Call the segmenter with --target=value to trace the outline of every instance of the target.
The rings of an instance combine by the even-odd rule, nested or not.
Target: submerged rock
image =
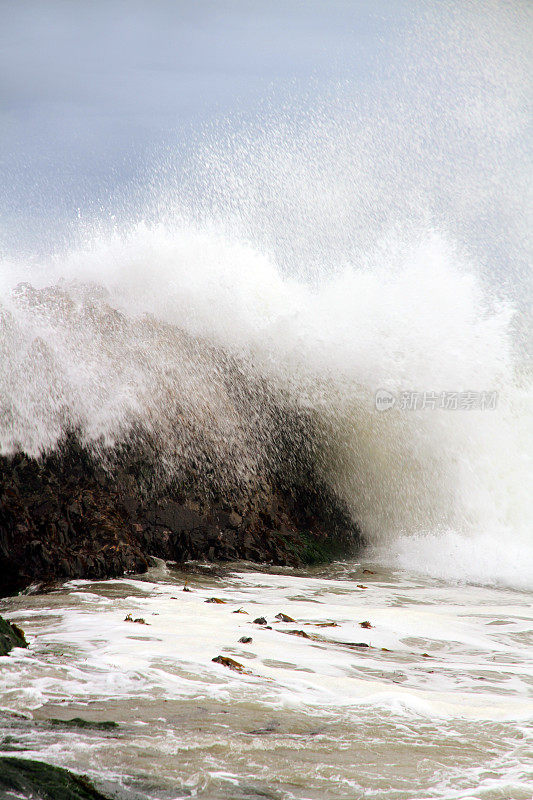
[[[6,796],[34,798],[32,800],[109,800],[109,798],[98,791],[88,779],[64,769],[40,761],[11,757],[0,757],[0,790],[11,793]]]
[[[115,721],[94,721],[86,720],[80,717],[76,717],[68,720],[63,720],[55,718],[51,718],[49,721],[50,725],[72,728],[99,730],[113,730],[119,727]]]
[[[4,656],[8,654],[10,650],[16,647],[28,647],[23,630],[14,623],[12,623],[0,617],[0,656]]]
[[[304,624],[322,628],[327,627],[339,627],[339,624],[335,622],[331,621],[322,621],[320,622],[304,623]]]
[[[283,631],[283,633],[308,639],[313,638],[303,630],[290,630],[288,631]]]

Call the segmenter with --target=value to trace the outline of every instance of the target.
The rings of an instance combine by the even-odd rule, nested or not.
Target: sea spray
[[[444,238],[434,233],[389,251],[390,263],[383,265],[370,253],[364,266],[350,265],[318,287],[284,276],[270,258],[243,244],[193,227],[142,226],[97,242],[44,270],[58,273],[55,286],[39,290],[20,283],[4,298],[2,451],[22,450],[34,454],[53,449],[69,429],[79,429],[83,441],[104,452],[140,429],[149,431],[156,446],[158,470],[171,472],[187,461],[227,479],[256,483],[264,471],[281,471],[280,452],[273,444],[274,415],[257,387],[238,399],[228,386],[229,360],[237,358],[251,385],[267,385],[280,404],[312,414],[318,439],[309,454],[315,470],[350,507],[367,540],[404,563],[407,552],[414,548],[413,562],[430,571],[484,580],[527,581],[527,497],[520,497],[525,461],[523,432],[514,424],[525,389],[516,384],[509,327],[512,312],[499,301],[494,301]],[[498,400],[494,408],[433,407],[377,409],[376,394],[382,389],[394,394],[491,393]],[[497,546],[491,563],[463,564],[475,541],[486,541],[517,542],[515,557],[502,573],[502,558]],[[428,556],[428,535],[433,542],[434,562]],[[289,465],[291,443],[282,454]],[[444,568],[440,544],[449,557]],[[515,467],[508,461],[511,443]]]

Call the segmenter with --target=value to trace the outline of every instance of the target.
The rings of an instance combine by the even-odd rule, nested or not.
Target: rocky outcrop
[[[283,565],[315,564],[349,552],[360,543],[359,533],[339,500],[312,474],[305,459],[305,469],[295,466],[297,459],[292,458],[292,466],[259,486],[221,490],[216,486],[199,485],[192,473],[178,480],[147,485],[146,476],[154,472],[149,456],[138,448],[123,449],[113,468],[103,468],[100,460],[83,448],[72,434],[59,450],[40,460],[22,454],[0,458],[0,596],[15,593],[29,585],[78,578],[98,579],[147,570],[150,555],[181,562],[188,560],[226,561],[240,559]]]
[[[251,354],[228,352],[150,315],[128,316],[112,306],[105,291],[89,284],[63,284],[40,289],[21,283],[12,294],[8,308],[0,309],[3,352],[12,354],[0,398],[0,506],[0,595],[16,592],[31,584],[80,577],[97,579],[146,570],[151,555],[180,562],[192,559],[223,560],[243,559],[280,564],[316,563],[350,551],[360,539],[343,503],[328,486],[328,468],[331,431],[308,397],[327,390],[306,374],[281,376],[266,363],[258,366]]]
[[[14,757],[0,757],[0,788],[2,796],[17,797],[30,797],[36,800],[106,800],[106,796],[99,792],[87,778],[64,769],[39,761]]]
[[[0,618],[0,656],[4,656],[8,654],[10,650],[16,647],[27,647],[27,643],[23,631],[15,624],[9,622],[1,617]]]

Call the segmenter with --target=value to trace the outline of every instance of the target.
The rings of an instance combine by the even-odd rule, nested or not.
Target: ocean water
[[[368,543],[359,560],[308,571],[156,564],[148,574],[98,583],[74,581],[53,592],[1,600],[0,611],[26,629],[31,649],[13,653],[0,664],[1,752],[36,757],[90,775],[105,788],[131,798],[353,798],[521,800],[531,797],[531,591],[533,587],[531,349],[531,238],[529,186],[531,7],[523,2],[310,3],[306,15],[298,3],[238,5],[138,3],[129,11],[118,1],[77,11],[61,3],[21,3],[7,12],[0,55],[8,83],[1,113],[5,142],[0,159],[0,452],[50,453],[72,427],[99,454],[143,428],[159,448],[160,469],[171,474],[192,448],[174,421],[177,407],[188,430],[199,431],[222,477],[259,480],[273,454],[263,446],[268,421],[255,398],[237,415],[213,357],[202,356],[202,342],[240,360],[244,370],[317,420],[316,471],[349,506]],[[119,728],[71,730],[48,720],[115,720]],[[179,346],[182,331],[199,344],[196,360]],[[221,654],[243,664],[244,674],[211,660]],[[125,622],[128,613],[148,624]]]
[[[2,664],[2,752],[43,759],[87,774],[120,797],[165,798],[340,798],[432,798],[529,799],[533,788],[531,764],[531,595],[520,590],[454,584],[366,562],[340,563],[315,571],[255,570],[246,564],[192,573],[161,564],[144,577],[101,582],[74,581],[48,595],[29,595],[2,602],[3,610],[24,627],[31,643],[30,651],[18,650]],[[91,721],[115,721],[119,727],[107,731],[69,728],[49,721],[79,718]],[[211,660],[217,656],[230,657],[246,670],[243,675]],[[147,624],[125,622],[128,613]],[[284,623],[275,617],[282,612],[294,621]],[[261,616],[269,625],[253,624]],[[213,596],[224,603],[206,603]]]

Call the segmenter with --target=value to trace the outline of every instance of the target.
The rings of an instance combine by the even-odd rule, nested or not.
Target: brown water
[[[531,763],[531,597],[519,591],[450,584],[386,570],[376,565],[350,563],[318,571],[252,571],[245,563],[226,571],[178,572],[161,564],[144,578],[72,583],[50,594],[24,596],[2,601],[1,611],[24,627],[31,647],[1,660],[2,753],[38,758],[90,775],[101,788],[134,798],[262,798],[320,800],[324,798],[418,800],[425,798],[479,798],[485,800],[529,800],[533,790]],[[48,721],[77,718],[118,723],[112,730],[68,728]],[[218,655],[232,658],[248,670],[243,675],[211,660]],[[279,611],[290,616],[295,622],[277,621]],[[125,622],[128,613],[148,624]],[[271,629],[252,621],[263,615]],[[241,636],[252,636],[252,643],[238,643]],[[212,596],[225,603],[205,603]]]

